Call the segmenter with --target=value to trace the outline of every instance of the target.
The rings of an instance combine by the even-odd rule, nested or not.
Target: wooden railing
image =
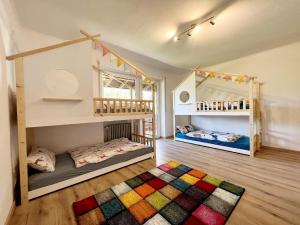
[[[131,114],[149,114],[153,113],[153,101],[151,100],[126,99],[101,98],[94,98],[94,111],[95,115],[102,115],[100,116],[109,115]]]
[[[132,141],[144,144],[149,147],[153,147],[153,142],[154,142],[153,138],[140,135],[136,134],[132,134],[134,133],[130,134],[132,135]]]
[[[250,104],[249,99],[243,98],[244,99],[232,100],[222,100],[204,101],[196,102],[197,112],[208,111],[248,111],[250,108]]]

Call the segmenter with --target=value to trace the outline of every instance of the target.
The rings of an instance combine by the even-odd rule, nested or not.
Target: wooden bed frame
[[[10,61],[14,60],[15,64],[16,87],[17,107],[18,136],[19,154],[20,193],[21,206],[27,208],[29,199],[32,199],[45,194],[83,181],[117,169],[146,159],[151,157],[155,158],[156,154],[155,131],[155,91],[154,84],[152,84],[152,101],[140,100],[129,100],[111,99],[99,98],[91,99],[94,103],[94,109],[93,109],[95,117],[93,118],[85,118],[77,123],[59,120],[45,124],[36,124],[28,123],[25,118],[25,114],[24,81],[24,57],[30,56],[41,53],[87,41],[97,42],[106,48],[98,39],[100,36],[99,34],[91,35],[86,32],[81,30],[80,33],[85,36],[77,39],[66,41],[45,47],[19,53],[6,57],[6,59]],[[28,175],[27,154],[31,144],[35,142],[32,127],[55,126],[73,124],[88,123],[112,121],[123,120],[143,120],[148,117],[152,117],[152,132],[153,134],[151,138],[146,138],[144,132],[140,134],[132,135],[136,141],[140,140],[146,144],[151,144],[154,150],[153,154],[149,154],[124,162],[98,170],[89,173],[72,179],[32,191],[28,192]],[[107,112],[101,106],[105,101],[117,107],[117,102],[129,104],[131,107],[125,107],[125,111],[121,106],[121,111],[117,111],[115,107],[113,112],[108,108]],[[113,51],[109,51],[131,67],[135,69],[139,75],[146,79],[151,81],[152,79],[145,74],[142,70],[133,65]],[[79,98],[43,98],[44,101],[83,101]],[[132,107],[135,106],[136,111],[135,113]],[[145,131],[144,127],[141,131]]]
[[[262,83],[256,80],[256,77],[252,76],[248,76],[240,74],[234,74],[215,72],[196,69],[192,75],[199,76],[205,78],[199,83],[202,83],[209,78],[220,78],[225,75],[230,80],[235,80],[231,77],[239,77],[243,79],[239,81],[248,84],[248,97],[244,98],[227,100],[217,100],[194,102],[194,111],[192,111],[188,114],[185,113],[181,114],[176,114],[174,108],[174,117],[173,115],[174,122],[173,126],[174,130],[174,140],[218,149],[249,155],[252,157],[254,157],[256,151],[260,149],[261,145],[261,124],[260,101],[260,88]],[[225,146],[218,145],[197,141],[180,138],[176,137],[176,116],[248,116],[249,125],[250,147],[249,151],[243,149],[233,148]],[[176,89],[174,89],[173,94],[173,106],[175,103],[175,93]],[[197,87],[200,85],[196,85],[196,89]],[[176,86],[179,87],[180,85]]]

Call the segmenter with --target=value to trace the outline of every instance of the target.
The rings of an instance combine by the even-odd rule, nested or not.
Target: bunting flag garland
[[[102,48],[103,53],[103,57],[104,56],[110,52],[109,49],[108,49],[105,47]],[[111,53],[111,55],[112,55],[112,54]]]
[[[117,57],[117,66],[120,67],[124,62],[121,58]]]
[[[196,75],[200,76],[204,78],[215,78],[222,79],[226,81],[232,81],[240,83],[247,82],[252,78],[245,75],[232,75],[219,73],[215,72],[201,71],[197,70],[199,71],[196,71]]]
[[[99,41],[94,41],[93,48],[97,50],[100,49],[100,54],[102,49],[102,55],[103,57],[107,55],[109,55],[110,56],[109,61],[110,59],[110,63],[116,63],[116,66],[119,67],[123,65],[124,65],[123,70],[124,68],[124,72],[128,72],[131,73],[136,76],[141,76],[144,81],[146,79],[144,73],[138,70],[133,66],[132,66],[129,64],[123,59],[114,53],[110,51],[111,50],[102,45],[103,44]],[[150,82],[149,85],[151,82],[151,80],[147,78]]]

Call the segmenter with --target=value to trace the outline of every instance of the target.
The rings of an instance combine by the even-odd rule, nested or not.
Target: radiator
[[[131,141],[131,123],[120,123],[116,124],[113,124],[105,125],[104,130],[104,141],[106,142],[111,140],[120,138],[124,137],[130,139]]]

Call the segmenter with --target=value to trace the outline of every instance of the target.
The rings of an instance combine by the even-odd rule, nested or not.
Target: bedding
[[[96,170],[105,168],[120,163],[122,163],[135,158],[140,157],[146,154],[153,153],[153,147],[145,147],[134,151],[129,151],[123,154],[116,155],[104,161],[97,163],[88,164],[88,165],[76,168],[74,162],[71,157],[68,153],[61,154],[56,156],[56,168],[54,172],[50,173],[42,173],[36,170],[30,169],[29,172],[28,186],[30,191],[43,187],[50,185],[76,177],[88,173],[92,172]]]
[[[216,139],[212,134],[210,131],[203,130],[199,130],[197,131],[193,131],[186,134],[187,136],[192,137],[196,137],[210,140],[214,140]]]
[[[71,156],[75,163],[75,166],[78,168],[91,163],[97,163],[108,159],[114,156],[119,154],[123,154],[129,151],[134,151],[145,147],[145,145],[128,140],[128,138],[122,138],[118,139],[115,139],[108,142],[95,144],[96,145],[84,146],[69,150],[68,152]]]
[[[241,135],[238,135],[230,133],[221,133],[215,132],[214,134],[217,140],[225,142],[234,142],[241,138]]]
[[[240,149],[247,150],[251,149],[250,148],[250,141],[249,137],[245,136],[241,136],[239,139],[234,142],[228,142],[222,141],[215,139],[211,140],[203,138],[197,137],[191,137],[186,134],[183,134],[179,132],[180,133],[176,133],[176,138],[184,139],[189,140],[202,142],[211,144],[223,146]]]
[[[47,149],[39,147],[33,147],[30,153],[27,158],[27,162],[29,166],[33,168],[42,172],[51,172],[55,171],[55,165],[56,161],[55,158],[55,154],[51,151]]]

